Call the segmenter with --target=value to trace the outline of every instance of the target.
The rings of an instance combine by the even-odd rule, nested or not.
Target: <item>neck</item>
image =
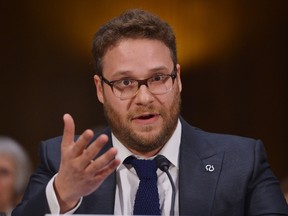
[[[132,153],[138,156],[145,158],[149,158],[154,156],[161,150],[163,146],[161,147],[160,147],[154,150],[147,152],[140,152],[133,149],[128,148]]]

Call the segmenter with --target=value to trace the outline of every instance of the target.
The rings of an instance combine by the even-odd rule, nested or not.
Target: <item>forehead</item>
[[[145,39],[123,39],[114,46],[107,50],[107,51],[103,57],[103,75],[109,77],[114,77],[119,75],[119,73],[126,73],[136,75],[140,75],[154,71],[158,68],[169,71],[173,69],[173,62],[169,48],[162,42],[157,40]]]

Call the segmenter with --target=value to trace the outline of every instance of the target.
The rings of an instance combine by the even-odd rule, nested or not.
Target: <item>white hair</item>
[[[27,185],[31,172],[31,163],[29,158],[24,148],[17,142],[11,138],[10,137],[0,136],[0,155],[6,155],[10,157],[14,162],[16,166],[16,175],[15,190],[16,194],[20,194],[23,193]]]

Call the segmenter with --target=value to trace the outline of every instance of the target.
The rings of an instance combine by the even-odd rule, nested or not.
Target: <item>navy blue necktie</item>
[[[127,158],[129,162],[135,169],[138,176],[140,180],[138,189],[136,195],[134,204],[134,208],[133,215],[161,215],[160,207],[158,190],[157,183],[157,172],[156,174],[157,169],[156,160],[144,160],[138,159],[131,157]]]

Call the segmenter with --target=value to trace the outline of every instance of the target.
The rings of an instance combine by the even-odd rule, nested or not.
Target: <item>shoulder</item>
[[[266,169],[269,166],[265,149],[263,144],[261,140],[241,136],[208,132],[194,127],[189,125],[187,122],[182,122],[182,134],[181,151],[188,152],[190,155],[193,154],[197,155],[201,160],[212,157],[217,155],[221,155],[222,167],[222,176],[230,176],[233,180],[232,176],[234,176],[236,181],[239,173],[245,174],[246,177],[257,176],[260,170]],[[267,172],[271,172],[268,169]]]
[[[284,200],[279,187],[278,182],[269,165],[264,147],[260,140],[241,136],[216,133],[207,132],[192,126],[183,120],[181,120],[182,124],[182,154],[187,156],[182,161],[182,168],[187,166],[187,162],[191,162],[191,158],[197,158],[200,164],[207,164],[207,160],[211,164],[215,165],[215,176],[218,167],[217,187],[215,191],[215,205],[220,215],[231,215],[231,212],[236,211],[240,205],[245,206],[243,202],[247,199],[253,208],[247,209],[248,214],[254,215],[263,213],[263,206],[268,206],[264,211],[275,212],[287,212]],[[198,161],[194,159],[191,164],[195,165]],[[264,191],[270,196],[262,196]],[[196,168],[191,166],[191,171]],[[200,170],[198,174],[202,172]]]
[[[190,146],[200,151],[204,151],[208,149],[208,148],[213,150],[216,152],[224,152],[237,155],[242,154],[254,154],[254,151],[260,150],[264,150],[262,141],[258,139],[236,135],[216,133],[212,132],[208,132],[198,128],[190,125],[185,120],[181,119],[182,127],[182,142],[186,143]]]

